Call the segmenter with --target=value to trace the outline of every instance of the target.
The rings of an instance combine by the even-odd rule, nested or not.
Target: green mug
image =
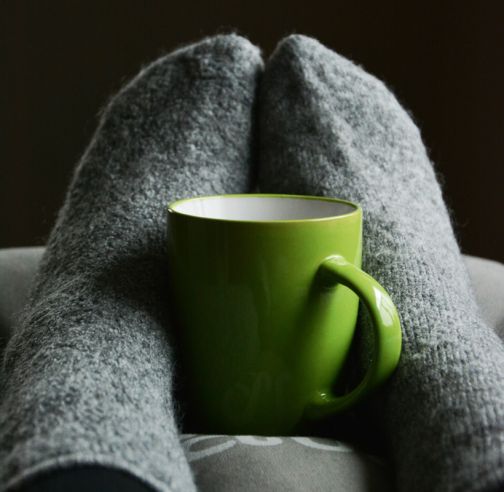
[[[168,206],[168,256],[170,267],[170,287],[176,319],[176,336],[183,375],[183,393],[187,408],[200,431],[229,434],[288,435],[308,421],[343,411],[360,400],[389,377],[397,365],[401,348],[401,329],[397,311],[388,294],[375,280],[360,269],[362,244],[362,210],[358,205],[339,199],[298,195],[268,194],[234,194],[198,197],[176,201]],[[355,330],[359,299],[363,301],[371,316],[374,328],[374,357],[361,383],[342,397],[332,394],[331,387],[342,370]]]

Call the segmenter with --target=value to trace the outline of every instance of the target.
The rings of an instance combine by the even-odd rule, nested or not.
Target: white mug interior
[[[318,219],[336,217],[354,212],[358,208],[350,203],[330,199],[294,196],[218,195],[220,196],[200,197],[176,202],[169,206],[171,210],[186,215],[209,219],[244,221],[276,221],[297,220]]]

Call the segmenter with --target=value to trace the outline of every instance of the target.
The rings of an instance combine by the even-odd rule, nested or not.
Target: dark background
[[[180,45],[213,33],[234,30],[248,37],[268,55],[282,36],[294,32],[312,35],[325,44],[358,62],[387,83],[402,102],[414,115],[442,179],[445,196],[453,216],[455,228],[464,252],[504,261],[503,205],[504,107],[504,2],[476,1],[436,2],[348,1],[318,2],[314,1],[242,2],[235,0],[181,2],[108,0],[104,1],[59,1],[0,0],[0,247],[44,244],[61,203],[73,168],[95,128],[98,111],[115,91],[145,63]]]

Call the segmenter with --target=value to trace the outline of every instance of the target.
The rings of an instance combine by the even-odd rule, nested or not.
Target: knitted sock
[[[262,65],[259,51],[243,38],[233,35],[213,37],[179,50],[152,63],[118,93],[105,110],[96,133],[79,164],[50,238],[25,316],[5,351],[3,397],[0,410],[0,490],[11,488],[46,470],[77,465],[104,465],[128,472],[159,490],[188,492],[194,488],[190,471],[178,439],[171,391],[174,366],[168,339],[169,304],[165,247],[166,204],[172,200],[203,194],[247,192],[251,185],[251,117],[257,77]]]
[[[496,334],[481,321],[440,190],[418,130],[406,112],[382,83],[352,63],[309,38],[295,35],[281,42],[266,66],[260,97],[260,156],[259,187],[262,192],[296,193],[346,198],[361,203],[364,214],[364,240],[363,269],[372,275],[389,291],[401,315],[403,331],[403,350],[399,366],[389,385],[383,391],[383,410],[379,417],[387,433],[396,466],[399,489],[403,491],[488,491],[504,487],[504,349]]]

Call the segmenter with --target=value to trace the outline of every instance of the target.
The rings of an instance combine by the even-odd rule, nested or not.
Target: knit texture
[[[495,334],[480,318],[437,180],[416,126],[384,84],[357,66],[309,38],[295,35],[282,40],[266,66],[260,94],[260,156],[259,187],[261,192],[296,193],[344,198],[360,203],[364,213],[364,238],[363,269],[373,276],[388,290],[401,315],[403,332],[403,350],[399,366],[389,385],[383,391],[383,407],[378,417],[386,430],[395,463],[399,491],[433,492],[503,490],[504,483],[504,352],[502,344]]]
[[[174,364],[170,347],[166,252],[166,204],[173,200],[197,195],[246,192],[251,186],[251,123],[257,77],[263,65],[258,50],[243,38],[233,35],[214,37],[176,51],[145,68],[115,96],[104,111],[96,133],[78,165],[63,206],[53,229],[24,318],[6,348],[0,417],[0,490],[10,489],[35,474],[54,468],[84,463],[106,465],[129,472],[160,491],[192,491],[194,486],[190,470],[180,445],[171,394]]]

